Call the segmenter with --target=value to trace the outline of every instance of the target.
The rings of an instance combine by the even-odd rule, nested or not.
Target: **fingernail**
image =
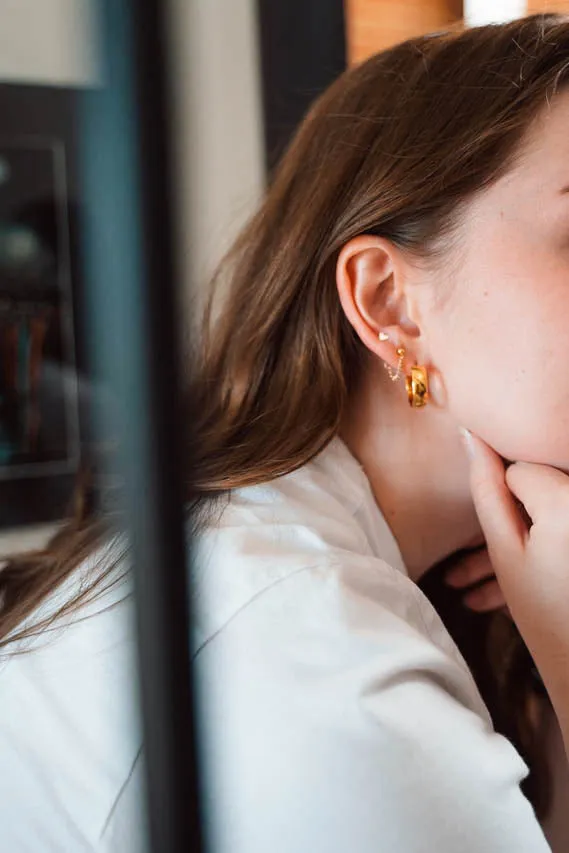
[[[474,457],[475,451],[473,439],[472,434],[466,429],[460,426],[459,431],[464,445],[468,455],[471,459]]]

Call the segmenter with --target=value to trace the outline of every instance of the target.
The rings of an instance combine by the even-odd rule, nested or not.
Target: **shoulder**
[[[286,582],[300,573],[306,574],[317,584],[318,571],[340,563],[346,567],[360,554],[373,555],[364,533],[354,516],[361,500],[358,494],[351,494],[349,480],[340,500],[330,487],[328,471],[325,476],[314,462],[271,483],[239,489],[208,509],[206,520],[193,544],[192,583],[197,623],[195,645],[197,650],[238,614],[245,612],[252,603],[264,597],[269,590],[287,586]],[[382,570],[388,573],[392,571],[385,563]]]
[[[234,622],[251,624],[259,632],[267,619],[273,635],[276,624],[269,615],[280,610],[292,610],[289,626],[298,625],[304,617],[314,626],[334,623],[339,632],[369,621],[375,633],[388,631],[440,645],[464,667],[463,660],[430,603],[400,567],[396,567],[372,549],[354,513],[320,489],[312,500],[306,498],[313,482],[296,476],[274,484],[245,489],[232,495],[230,500],[213,511],[209,523],[199,536],[193,550],[191,590],[194,597],[194,648],[197,652]],[[391,550],[386,536],[386,558]]]
[[[496,734],[470,672],[431,604],[406,575],[375,505],[357,476],[341,479],[347,461],[331,470],[329,455],[327,471],[315,464],[266,486],[243,489],[213,516],[193,555],[196,672],[200,705],[200,745],[219,819],[214,821],[215,849],[232,853],[311,849],[372,851],[379,846],[394,851],[457,850],[467,837],[470,851],[511,849],[546,850],[535,818],[518,785],[528,770],[510,745]]]
[[[383,560],[372,556],[330,549],[320,555],[298,554],[296,564],[287,550],[268,563],[263,556],[255,567],[250,553],[235,555],[211,568],[211,575],[201,585],[201,596],[194,609],[194,617],[201,629],[196,647],[199,671],[214,680],[221,678],[241,679],[255,692],[255,679],[265,685],[269,683],[260,673],[264,671],[273,684],[280,679],[294,687],[294,673],[300,669],[317,674],[320,667],[328,674],[351,667],[370,666],[376,691],[388,687],[391,679],[413,682],[422,679],[436,681],[489,724],[489,717],[466,663],[431,604],[413,582]],[[354,695],[346,693],[346,701],[354,701]]]
[[[136,647],[133,626],[133,608],[129,576],[119,550],[109,545],[79,567],[31,619],[51,620],[64,604],[88,587],[94,570],[106,573],[96,594],[87,598],[79,608],[55,620],[35,637],[6,646],[0,661],[0,818],[3,837],[10,850],[39,849],[42,845],[64,850],[105,850],[102,839],[114,812],[121,809],[141,747],[136,690]],[[36,820],[29,822],[29,813],[33,812]]]
[[[265,590],[202,647],[196,659],[201,726],[201,750],[219,817],[215,827],[217,851],[244,851],[312,849],[373,851],[379,846],[393,851],[515,849],[522,840],[530,851],[546,851],[530,807],[518,788],[528,769],[509,743],[494,733],[490,719],[466,665],[446,648],[419,610],[411,588],[386,565],[366,558],[305,567]],[[470,847],[461,846],[466,836]]]
[[[488,722],[488,715],[472,676],[456,646],[430,602],[406,574],[374,554],[361,537],[361,531],[351,515],[340,513],[325,525],[320,514],[313,524],[304,506],[298,514],[276,489],[264,494],[247,490],[225,507],[214,528],[204,535],[194,556],[193,584],[194,652],[203,659],[200,669],[215,679],[218,666],[224,673],[229,659],[234,676],[248,678],[247,661],[254,661],[286,680],[296,666],[309,667],[311,653],[317,649],[320,663],[325,657],[332,668],[374,655],[375,679],[389,678],[397,672],[399,678],[414,678],[418,671],[444,682],[449,689]]]

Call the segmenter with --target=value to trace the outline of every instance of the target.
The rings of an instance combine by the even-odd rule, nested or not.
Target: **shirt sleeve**
[[[212,853],[297,853],[321,851],[328,853],[434,853],[545,853],[550,850],[532,809],[519,786],[528,769],[509,741],[493,731],[488,718],[477,709],[474,685],[465,664],[430,638],[428,624],[417,615],[417,605],[406,578],[394,579],[395,573],[373,582],[366,570],[309,568],[275,584],[235,615],[199,652],[196,664],[200,700],[200,738],[208,832]]]

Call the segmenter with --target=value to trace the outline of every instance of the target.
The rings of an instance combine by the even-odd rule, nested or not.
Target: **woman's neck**
[[[401,383],[393,384],[379,370],[368,376],[352,400],[341,430],[341,436],[368,476],[376,500],[397,541],[410,576],[416,583],[427,570],[455,551],[482,544],[483,538],[470,495],[467,461],[456,426],[445,411],[432,404],[421,410],[410,409]]]

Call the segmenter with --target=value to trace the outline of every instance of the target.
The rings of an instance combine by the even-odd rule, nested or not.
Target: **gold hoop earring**
[[[399,380],[402,374],[403,364],[405,356],[405,348],[399,346],[396,351],[398,358],[398,364],[395,370],[388,364],[384,362],[384,366],[392,382],[395,382]]]
[[[406,387],[409,403],[412,408],[421,408],[426,406],[429,397],[428,386],[428,376],[426,368],[416,365],[411,368],[411,372],[406,378]]]

